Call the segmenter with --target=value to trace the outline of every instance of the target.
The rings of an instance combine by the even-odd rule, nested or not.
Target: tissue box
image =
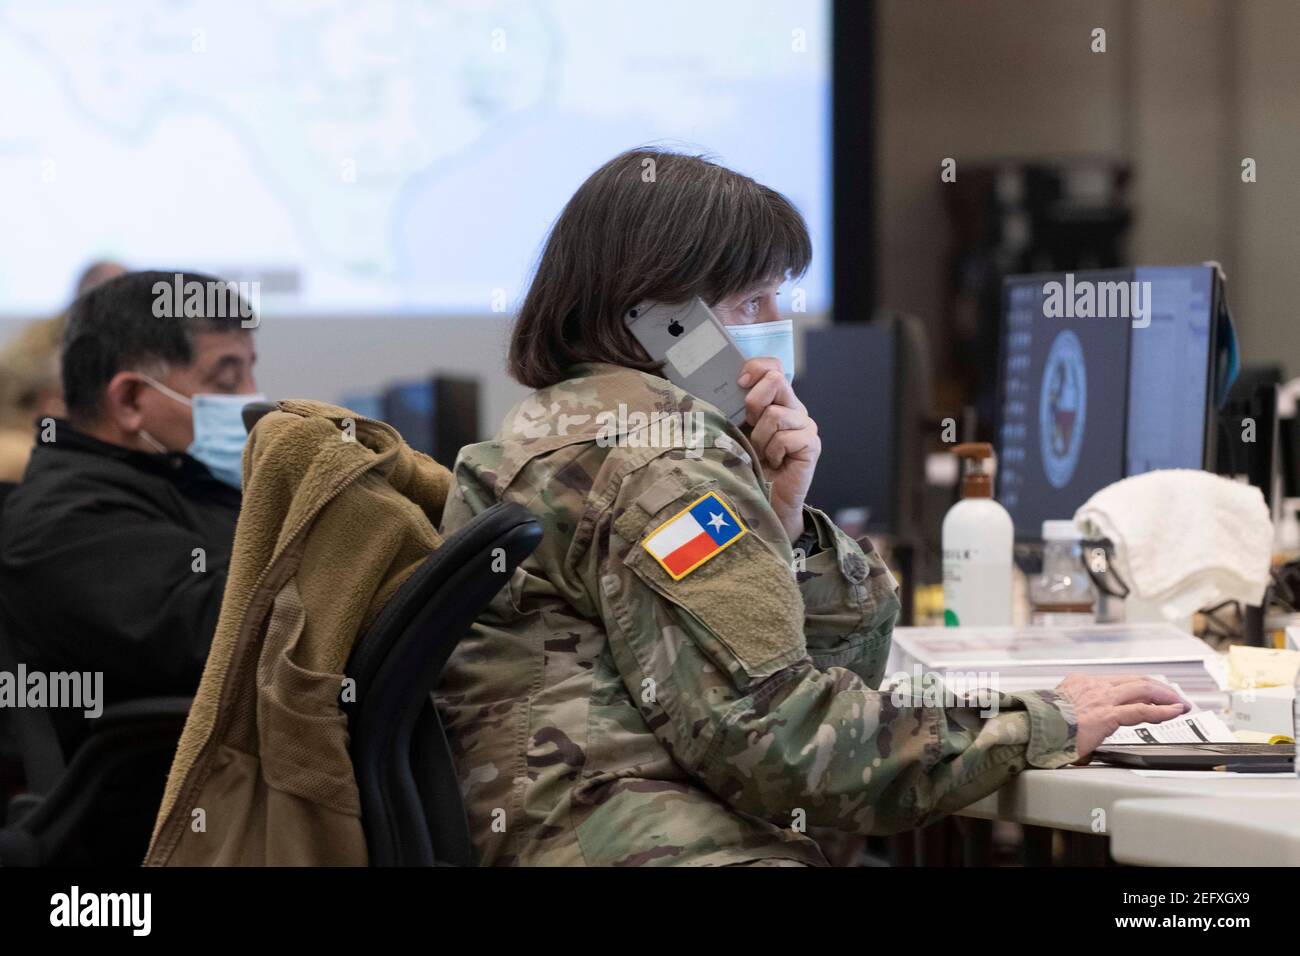
[[[1294,687],[1266,687],[1231,691],[1229,707],[1232,715],[1234,730],[1252,730],[1272,735],[1281,734],[1293,737],[1294,731],[1293,706],[1295,694]]]

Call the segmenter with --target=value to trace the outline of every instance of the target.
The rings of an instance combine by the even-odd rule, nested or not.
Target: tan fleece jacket
[[[173,762],[145,865],[365,865],[367,858],[341,700],[345,666],[354,645],[400,585],[441,541],[437,532],[450,474],[432,459],[409,448],[392,427],[316,401],[285,401],[261,420],[250,437],[243,461],[244,498],[218,625],[204,673]]]

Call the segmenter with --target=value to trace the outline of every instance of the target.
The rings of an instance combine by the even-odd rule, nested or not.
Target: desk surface
[[[1300,780],[1293,778],[1250,777],[1217,779],[1203,778],[1142,777],[1126,769],[1093,765],[1052,770],[1026,770],[1001,789],[962,810],[961,815],[1090,833],[1099,832],[1116,837],[1123,816],[1115,813],[1116,804],[1122,801],[1201,798],[1220,799],[1220,809],[1243,803],[1236,798],[1271,798],[1288,807],[1300,827]],[[1098,809],[1104,812],[1102,831],[1094,827]],[[1248,814],[1244,808],[1233,813],[1234,818]]]
[[[1291,797],[1235,796],[1131,799],[1118,801],[1112,813],[1111,855],[1120,863],[1161,866],[1300,866],[1300,791]]]
[[[1300,865],[1300,779],[1242,775],[1179,777],[1143,777],[1127,769],[1096,765],[1049,770],[1026,770],[997,792],[961,810],[959,815],[1109,836],[1111,855],[1120,863],[1175,866]],[[889,674],[900,670],[897,647],[891,653]]]

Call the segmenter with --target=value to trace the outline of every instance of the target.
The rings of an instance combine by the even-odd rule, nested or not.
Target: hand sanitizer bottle
[[[992,498],[992,484],[987,464],[993,453],[989,443],[964,443],[955,447],[955,453],[966,465],[961,487],[962,499],[949,509],[942,526],[943,579],[945,608],[944,618],[946,626],[996,626],[1012,624],[1013,524],[1008,512]]]

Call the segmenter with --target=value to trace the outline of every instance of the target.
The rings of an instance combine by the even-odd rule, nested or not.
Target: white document
[[[1157,724],[1145,723],[1121,728],[1104,740],[1103,744],[1178,743],[1219,743],[1236,742],[1237,738],[1231,730],[1215,713],[1208,711],[1199,711]]]

